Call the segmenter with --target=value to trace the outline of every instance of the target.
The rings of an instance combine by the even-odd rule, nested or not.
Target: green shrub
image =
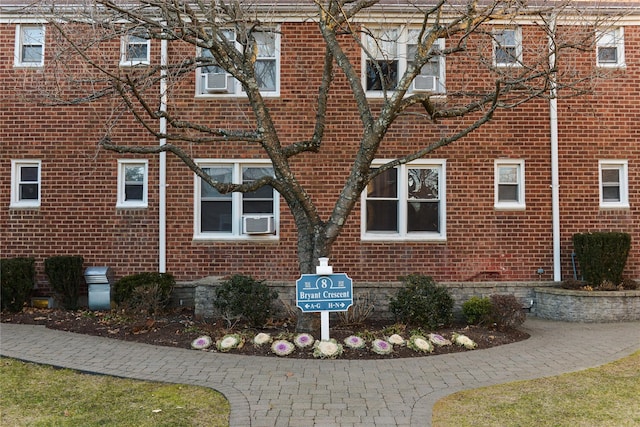
[[[120,306],[128,310],[139,311],[143,311],[149,314],[156,314],[166,308],[170,301],[170,296],[175,284],[174,276],[168,273],[148,272],[144,272],[123,277],[116,282],[113,287],[113,300]]]
[[[49,258],[45,259],[45,273],[53,290],[57,293],[61,300],[63,307],[70,310],[74,310],[78,308],[79,289],[83,279],[83,265],[84,259],[80,256],[54,256]]]
[[[610,232],[599,232],[595,233],[577,233],[573,235],[573,243],[576,254],[584,280],[594,287],[600,286],[603,281],[607,280],[617,285],[622,282],[622,275],[630,249],[631,243],[631,238],[628,233]]]
[[[252,327],[263,327],[268,318],[273,316],[276,310],[274,303],[278,297],[278,293],[272,290],[262,281],[255,280],[250,276],[234,275],[222,282],[222,284],[216,289],[215,296],[214,306],[220,313],[230,324],[235,320],[243,319],[249,322]]]
[[[507,294],[505,295],[495,294],[490,296],[492,308],[490,317],[490,321],[495,324],[499,328],[513,328],[522,324],[526,319],[526,315],[521,304],[514,295]]]
[[[449,324],[453,317],[453,309],[454,301],[449,292],[445,287],[436,285],[432,278],[417,274],[413,274],[400,279],[404,284],[404,288],[400,289],[396,294],[395,298],[391,298],[389,305],[390,310],[394,315],[398,321],[432,329],[440,326]]]
[[[486,322],[490,317],[492,310],[492,305],[491,300],[487,297],[483,297],[473,296],[462,304],[462,311],[468,324],[481,324]]]
[[[0,301],[1,309],[7,309],[13,312],[17,312],[21,311],[24,305],[28,301],[35,284],[35,263],[34,258],[19,258],[4,259],[0,260]]]

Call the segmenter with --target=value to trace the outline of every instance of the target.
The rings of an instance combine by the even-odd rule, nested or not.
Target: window
[[[433,55],[429,60],[422,68],[420,73],[414,80],[411,90],[414,92],[422,92],[445,93],[445,72],[444,68],[445,64],[444,56],[438,53],[444,49],[444,39],[438,39],[434,44],[431,51]],[[417,42],[419,34],[419,30],[409,30],[409,38],[407,48],[407,56],[409,63],[415,56],[417,49]]]
[[[34,208],[40,206],[41,168],[41,160],[12,160],[11,167],[12,180],[11,193],[11,207],[21,207]]]
[[[44,63],[44,26],[40,25],[17,25],[16,28],[15,54],[14,65],[18,67],[41,67]]]
[[[366,59],[366,91],[375,91],[394,90],[398,82],[400,57],[398,47],[399,29],[384,29],[382,30],[372,30],[371,35],[367,35],[366,45],[369,55]]]
[[[147,208],[148,178],[148,162],[139,160],[118,160],[118,181],[117,202],[116,206],[120,208]]]
[[[524,165],[524,160],[508,160],[503,159],[495,161],[494,171],[495,175],[495,209],[525,209],[525,203]]]
[[[520,28],[507,28],[499,30],[493,32],[493,47],[494,65],[499,66],[518,66],[522,65],[522,34]]]
[[[258,48],[258,54],[255,64],[255,75],[262,94],[266,96],[275,96],[279,95],[280,51],[280,37],[277,31],[253,32]],[[197,70],[197,93],[201,95],[237,95],[243,93],[242,85],[222,68],[214,64],[206,67],[202,67]],[[242,47],[237,43],[234,31],[228,30],[225,34],[228,40],[235,42],[237,48],[241,51]],[[203,49],[199,54],[204,58],[210,58],[214,62],[210,50]]]
[[[445,160],[431,160],[415,162],[384,171],[370,182],[362,196],[362,240],[444,240],[446,236],[445,166]]]
[[[121,57],[120,66],[131,66],[143,64],[150,64],[150,40],[138,35],[130,34],[129,35],[123,36],[121,42]]]
[[[600,160],[599,165],[600,197],[600,207],[605,208],[611,207],[614,208],[629,208],[628,189],[628,162],[625,160]]]
[[[604,31],[598,32],[596,36],[596,49],[597,65],[601,67],[622,67],[625,65],[624,50],[624,45],[623,28],[615,28]]]
[[[277,224],[279,212],[278,193],[270,186],[264,186],[255,191],[247,193],[232,193],[222,194],[195,175],[194,196],[195,205],[194,232],[194,238],[198,239],[259,238],[273,238],[277,231]],[[249,183],[262,177],[273,175],[273,169],[269,163],[256,161],[239,163],[227,161],[212,161],[202,160],[197,162],[206,174],[218,181],[226,183]]]
[[[410,64],[416,53],[420,31],[415,29],[386,28],[388,29],[369,30],[370,34],[366,35],[365,45],[368,53],[363,52],[364,75],[363,84],[370,95],[381,95],[386,91],[394,90],[400,78]],[[444,39],[438,39],[431,49],[432,57],[422,68],[420,74],[414,79],[409,92],[445,93],[445,58],[440,52],[444,47]]]

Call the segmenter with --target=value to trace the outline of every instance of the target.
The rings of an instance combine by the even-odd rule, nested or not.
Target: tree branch
[[[124,146],[111,143],[110,137],[106,136],[98,143],[102,148],[119,153],[146,154],[157,154],[163,152],[170,152],[178,157],[191,170],[204,181],[221,193],[240,192],[244,193],[258,190],[265,185],[269,185],[275,188],[279,191],[284,190],[279,182],[271,176],[266,176],[248,183],[243,184],[225,183],[214,180],[191,158],[191,156],[179,147],[172,144],[167,144],[151,146]]]

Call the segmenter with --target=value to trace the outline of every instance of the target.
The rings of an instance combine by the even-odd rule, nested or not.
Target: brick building
[[[557,106],[542,97],[496,113],[492,120],[468,136],[386,176],[396,186],[365,192],[332,250],[331,265],[359,282],[390,282],[405,274],[421,272],[443,282],[550,282],[574,277],[572,234],[587,231],[623,231],[632,234],[632,249],[624,274],[640,279],[640,126],[640,11],[630,3],[600,2],[615,12],[626,11],[603,31],[595,31],[593,49],[558,58],[560,70],[601,74],[589,81],[590,90],[579,97],[558,97]],[[117,110],[109,100],[79,105],[47,105],[36,102],[55,79],[46,66],[55,60],[57,38],[49,22],[30,11],[5,3],[0,14],[0,83],[0,254],[3,258],[32,255],[37,261],[40,287],[47,288],[42,261],[52,255],[82,255],[86,265],[109,265],[118,277],[141,271],[167,271],[181,281],[239,273],[276,281],[292,281],[299,277],[295,225],[285,202],[272,190],[225,196],[212,192],[175,156],[120,154],[101,149],[98,144],[110,122],[112,139],[125,143],[153,146],[159,143],[130,116],[114,117]],[[279,8],[268,11],[278,35],[264,39],[260,62],[274,74],[263,82],[265,97],[282,133],[290,142],[305,138],[313,128],[324,44],[310,15]],[[328,126],[322,151],[301,155],[292,164],[323,216],[328,215],[347,174],[362,131],[351,93],[343,78],[337,77],[326,118]],[[168,107],[213,127],[242,128],[251,111],[236,80],[219,72],[199,69],[171,88],[166,100]],[[547,47],[547,36],[537,23],[525,19],[489,22],[483,27],[495,37],[485,48],[479,38],[470,40],[478,51],[486,48],[496,67],[526,64],[533,52]],[[191,156],[211,174],[239,181],[269,168],[269,161],[259,146],[231,142],[209,146],[189,146]],[[431,70],[414,83],[415,90],[426,88],[440,98],[463,88],[482,88],[489,78],[475,63],[453,56],[434,59]],[[452,121],[435,126],[408,114],[395,121],[376,156],[381,161],[422,146]],[[119,69],[160,63],[163,48],[160,41],[134,36],[102,44],[101,50]],[[408,51],[415,17],[399,7],[384,14],[400,37],[394,49]],[[412,217],[407,198],[414,172],[430,177],[430,195],[423,200],[424,217]],[[371,97],[381,96],[373,80],[367,80],[365,60],[356,48],[350,53],[363,71],[363,84]],[[185,46],[169,42],[164,53],[170,58],[183,58]],[[584,30],[587,26],[559,20],[558,31]],[[376,215],[383,205],[393,206],[397,216]],[[407,67],[400,55],[396,66]]]

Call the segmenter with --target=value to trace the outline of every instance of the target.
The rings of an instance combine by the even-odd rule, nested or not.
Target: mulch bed
[[[90,311],[86,310],[72,311],[57,309],[44,309],[27,307],[20,313],[2,312],[1,321],[7,323],[32,324],[44,325],[48,328],[155,345],[188,349],[197,337],[207,335],[216,340],[229,333],[236,333],[244,337],[246,342],[242,348],[230,350],[228,354],[254,355],[276,357],[270,350],[270,345],[256,346],[251,343],[251,339],[259,332],[269,333],[274,339],[282,337],[292,341],[295,334],[295,322],[281,321],[262,329],[248,328],[238,324],[231,328],[222,320],[208,321],[196,319],[191,309],[174,310],[154,318],[134,316],[113,310],[109,311]],[[529,335],[517,329],[501,330],[485,326],[452,325],[452,326],[431,331],[424,331],[424,334],[437,333],[449,339],[454,332],[465,335],[477,343],[477,349],[484,349],[528,339]],[[398,333],[407,339],[415,328],[374,322],[357,325],[330,325],[330,337],[342,343],[343,339],[351,335],[357,335],[366,338],[368,343],[374,338],[381,338],[392,333]],[[387,359],[417,357],[466,351],[474,351],[455,345],[436,347],[432,353],[417,352],[404,346],[394,346],[393,353],[386,355],[379,355],[368,349],[351,349],[345,346],[342,354],[338,359]],[[314,358],[312,349],[297,349],[287,358]],[[319,331],[311,335],[318,340],[321,335]],[[215,344],[207,351],[215,351]]]

